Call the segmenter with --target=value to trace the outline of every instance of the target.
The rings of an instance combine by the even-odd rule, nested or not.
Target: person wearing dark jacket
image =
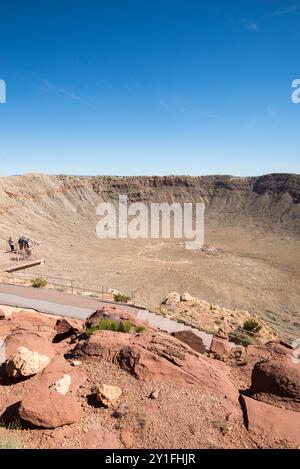
[[[12,253],[15,249],[15,244],[11,236],[8,241],[11,251]]]

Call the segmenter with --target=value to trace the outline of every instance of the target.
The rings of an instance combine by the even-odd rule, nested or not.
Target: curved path
[[[202,339],[206,347],[209,348],[212,340],[212,335],[191,327],[148,311],[136,306],[84,297],[80,295],[73,295],[55,290],[43,289],[16,285],[0,284],[0,304],[23,308],[33,309],[43,313],[80,319],[85,319],[93,312],[101,306],[110,305],[116,305],[125,309],[139,319],[146,322],[155,327],[169,333],[184,330],[191,330]]]

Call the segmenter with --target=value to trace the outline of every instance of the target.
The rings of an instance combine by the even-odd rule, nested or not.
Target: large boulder
[[[34,375],[40,372],[50,363],[51,359],[47,356],[34,351],[29,350],[24,347],[19,347],[15,353],[7,360],[6,365],[6,371],[9,377],[17,378],[20,377],[29,377]]]
[[[106,429],[101,425],[97,423],[91,425],[88,431],[84,436],[81,441],[81,448],[88,449],[120,449],[120,444],[118,440],[116,435],[112,432]]]
[[[276,440],[274,439],[286,440],[295,445],[300,446],[300,413],[289,410],[282,409],[251,398],[243,395],[242,400],[245,409],[246,423],[248,430],[252,431],[260,435],[262,435],[269,441]]]
[[[109,385],[105,384],[95,385],[94,390],[98,402],[102,404],[106,407],[114,406],[122,394],[122,390],[117,386]]]
[[[201,354],[205,353],[206,352],[206,348],[201,337],[200,337],[190,330],[182,330],[184,331],[179,331],[171,333],[171,335],[184,343]]]
[[[81,406],[74,400],[70,397],[48,389],[42,388],[36,388],[32,387],[32,391],[23,399],[19,408],[19,414],[20,418],[38,427],[51,428],[55,428],[60,426],[74,423],[82,419],[83,413]]]
[[[293,362],[290,356],[288,357],[271,359],[269,360],[256,363],[252,371],[251,388],[254,398],[261,401],[280,407],[300,412],[300,368],[299,364]]]
[[[52,337],[49,333],[49,329],[47,328],[38,330],[34,328],[30,329],[26,329],[19,327],[14,330],[7,336],[5,340],[5,344],[6,358],[9,359],[20,347],[24,347],[30,350],[46,356],[50,358],[54,358],[55,352],[51,342]]]

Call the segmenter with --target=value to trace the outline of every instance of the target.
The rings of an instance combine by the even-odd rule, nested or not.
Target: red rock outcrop
[[[300,412],[300,369],[299,364],[293,362],[291,357],[285,357],[283,358],[271,359],[267,361],[263,361],[255,364],[252,373],[252,377],[251,388],[254,398],[272,405]]]
[[[286,440],[293,444],[300,445],[300,413],[289,410],[282,409],[251,398],[249,397],[243,396],[242,400],[244,405],[246,418],[246,423],[248,430],[252,431],[264,436],[268,440],[280,439],[281,440]]]

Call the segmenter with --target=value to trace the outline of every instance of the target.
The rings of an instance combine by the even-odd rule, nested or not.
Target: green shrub
[[[85,333],[87,336],[91,336],[92,334],[98,330],[99,330],[97,326],[90,326],[92,327],[88,327],[85,332]]]
[[[262,327],[257,321],[253,319],[248,319],[250,320],[246,320],[243,325],[243,329],[254,335],[258,334],[260,331]]]
[[[128,320],[123,321],[125,322],[120,322],[119,325],[119,329],[118,331],[120,332],[129,333],[131,329],[132,326],[130,321]]]
[[[145,326],[141,325],[137,325],[139,326],[136,326],[135,331],[137,333],[145,332],[147,330]]]
[[[47,281],[42,279],[43,278],[36,278],[31,281],[32,285],[32,287],[38,288],[43,287],[45,287],[47,285]]]
[[[85,332],[88,336],[92,335],[95,332],[99,330],[107,330],[117,332],[129,333],[131,329],[132,326],[130,321],[128,320],[122,321],[106,319],[101,319],[98,325],[87,328]]]
[[[124,294],[120,293],[117,293],[113,295],[114,299],[114,301],[119,302],[127,303],[129,301],[130,297]]]

